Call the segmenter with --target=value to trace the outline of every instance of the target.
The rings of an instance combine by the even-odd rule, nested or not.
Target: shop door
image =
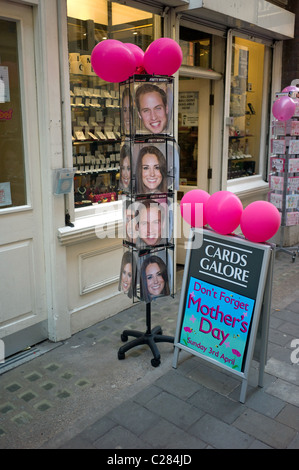
[[[178,142],[180,149],[180,190],[178,193],[178,204],[185,193],[193,189],[200,189],[208,191],[208,177],[209,157],[210,135],[210,80],[201,78],[180,77],[179,82],[178,128]],[[177,211],[178,215],[177,226],[177,264],[184,264],[186,253],[186,238],[188,235],[188,227],[184,226],[180,211]]]
[[[44,249],[43,244],[39,146],[34,48],[33,15],[32,7],[0,0],[0,174],[0,338],[4,343],[5,357],[39,342],[47,337]]]

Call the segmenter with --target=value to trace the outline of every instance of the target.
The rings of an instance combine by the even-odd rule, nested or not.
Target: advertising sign
[[[198,351],[205,356],[210,357],[236,370],[242,370],[242,365],[254,307],[254,300],[244,296],[235,294],[232,290],[220,288],[214,284],[207,283],[190,276],[182,327],[179,342],[185,345],[195,351]]]
[[[257,244],[236,236],[222,236],[210,230],[191,229],[193,237],[187,252],[175,342],[175,351],[174,368],[177,364],[178,350],[183,349],[201,357],[246,379],[253,352],[265,290],[266,282],[269,270],[272,246],[268,244]]]

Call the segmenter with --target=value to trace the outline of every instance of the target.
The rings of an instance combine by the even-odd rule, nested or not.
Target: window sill
[[[259,192],[264,192],[269,190],[269,183],[264,181],[260,175],[250,176],[250,177],[234,179],[227,182],[227,190],[232,192],[241,197],[245,197],[253,194]]]
[[[74,224],[74,227],[67,226],[59,228],[57,235],[60,245],[67,246],[100,238],[110,237],[114,238],[118,237],[118,233],[121,233],[122,229],[122,206],[121,201],[111,202],[111,203],[96,205],[86,209],[77,209],[75,213],[76,217]]]

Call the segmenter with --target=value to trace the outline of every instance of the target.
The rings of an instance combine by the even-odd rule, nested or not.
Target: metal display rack
[[[151,302],[161,296],[174,295],[174,218],[173,214],[174,192],[177,188],[179,162],[177,148],[173,135],[174,122],[173,113],[173,85],[174,81],[173,77],[163,76],[135,75],[120,85],[121,131],[122,140],[120,154],[120,176],[119,187],[122,192],[123,206],[123,237],[124,257],[131,262],[132,270],[132,288],[127,294],[135,302],[143,301],[146,306],[146,332],[125,329],[121,335],[121,340],[127,343],[118,349],[118,360],[124,360],[126,352],[137,346],[145,344],[149,346],[154,356],[151,363],[154,368],[160,365],[160,353],[156,344],[160,342],[174,343],[174,337],[163,335],[161,326],[151,327]],[[128,342],[129,335],[135,338]],[[147,101],[149,94],[152,101]]]
[[[281,213],[281,222],[280,241],[276,248],[276,252],[282,251],[292,256],[292,262],[294,262],[299,251],[299,246],[289,247],[284,246],[285,231],[286,227],[299,224],[299,102],[297,99],[296,110],[293,117],[286,121],[273,120],[272,125],[271,152],[270,162],[269,181],[270,192],[269,193],[269,201],[275,205]],[[293,93],[276,93],[276,98],[283,96],[289,96]]]

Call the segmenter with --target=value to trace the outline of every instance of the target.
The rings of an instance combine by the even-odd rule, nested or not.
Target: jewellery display
[[[70,71],[72,130],[73,158],[73,166],[75,170],[74,182],[75,202],[75,207],[79,208],[95,204],[117,201],[118,197],[118,179],[120,167],[120,146],[121,138],[120,129],[119,86],[112,83],[104,83],[95,73],[90,71],[90,55],[70,54]]]

